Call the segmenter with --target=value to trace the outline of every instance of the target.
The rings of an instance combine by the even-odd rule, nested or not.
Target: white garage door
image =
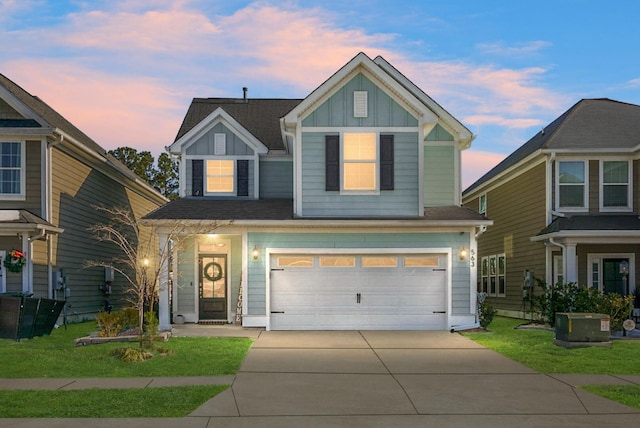
[[[377,330],[408,329],[421,330],[446,328],[446,314],[447,254],[272,254],[270,262],[270,329],[275,330],[341,330],[358,329]]]

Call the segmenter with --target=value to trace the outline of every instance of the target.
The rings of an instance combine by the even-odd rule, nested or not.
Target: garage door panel
[[[362,267],[362,260],[355,256],[358,264],[351,267],[323,267],[320,263],[320,256],[313,256],[313,265],[306,267],[294,267],[272,270],[271,275],[271,329],[425,329],[444,329],[446,321],[446,288],[447,274],[444,269],[429,267],[403,267],[402,256],[394,255],[390,257],[380,256],[380,260],[396,259],[397,267]],[[431,258],[444,262],[446,255],[438,255]]]

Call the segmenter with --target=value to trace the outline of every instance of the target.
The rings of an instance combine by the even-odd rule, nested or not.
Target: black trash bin
[[[16,340],[50,334],[61,311],[65,302],[50,299],[34,298],[24,294],[18,293],[4,293],[0,295],[0,338],[8,338]]]

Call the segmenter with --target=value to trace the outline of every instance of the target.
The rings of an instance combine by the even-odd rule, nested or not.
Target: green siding
[[[187,148],[185,152],[188,155],[214,155],[214,134],[218,133],[222,133],[226,135],[226,155],[253,155],[255,152],[234,133],[221,123],[215,124],[215,126]]]
[[[425,141],[454,141],[453,136],[446,131],[441,125],[437,124],[434,128],[425,139]]]
[[[382,191],[377,195],[342,195],[337,191],[325,191],[325,166],[324,162],[325,142],[325,133],[304,133],[302,137],[302,216],[342,216],[347,217],[370,216],[416,216],[418,212],[418,194],[419,190],[418,175],[418,134],[413,132],[394,133],[395,142],[394,146],[395,156],[395,182],[393,191]]]
[[[468,233],[336,233],[310,233],[305,231],[298,233],[248,233],[248,248],[259,247],[262,253],[258,260],[249,259],[248,268],[248,294],[245,300],[249,315],[265,315],[266,309],[266,279],[265,275],[266,263],[265,248],[325,248],[329,249],[340,248],[425,248],[425,252],[432,248],[454,248],[453,255],[457,249],[463,246],[468,246],[469,238]],[[468,315],[476,310],[469,307],[470,295],[470,272],[467,262],[461,261],[456,257],[452,255],[452,315]]]
[[[274,198],[293,199],[293,161],[290,159],[281,161],[260,161],[260,197],[265,199]]]
[[[301,122],[304,127],[371,127],[375,126],[396,127],[413,127],[418,126],[418,120],[396,102],[383,90],[362,74],[358,74],[318,107]],[[353,118],[353,91],[368,91],[368,118]]]
[[[455,160],[456,152],[454,147],[450,146],[436,146],[430,147],[428,146],[424,148],[424,203],[426,207],[439,206],[448,206],[454,204],[455,186]]]

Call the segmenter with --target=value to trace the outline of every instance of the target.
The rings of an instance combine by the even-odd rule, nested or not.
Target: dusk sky
[[[0,0],[0,72],[50,105],[107,150],[126,145],[158,155],[172,142],[193,97],[242,97],[242,86],[248,87],[249,98],[303,98],[359,52],[384,57],[478,136],[470,149],[463,153],[463,182],[464,188],[582,98],[608,98],[640,105],[639,1],[515,0],[395,0],[255,1],[233,0],[128,0],[80,1]]]

